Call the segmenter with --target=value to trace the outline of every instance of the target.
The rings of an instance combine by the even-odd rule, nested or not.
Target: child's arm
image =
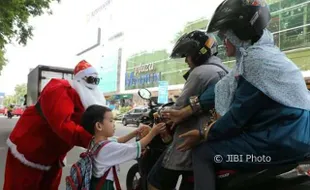
[[[150,128],[148,125],[141,125],[139,128],[128,134],[124,136],[118,138],[117,141],[119,143],[125,143],[127,142],[138,135],[145,132],[146,131]]]
[[[166,127],[165,123],[160,123],[153,126],[153,127],[148,134],[139,141],[141,145],[142,150],[143,149],[151,142],[153,138],[159,134],[160,132],[165,130],[166,128]]]
[[[165,124],[161,123],[163,124],[154,125],[154,126],[150,132],[144,138],[139,141],[132,143],[123,143],[111,142],[105,146],[101,149],[98,155],[95,159],[96,160],[96,164],[101,165],[104,167],[117,165],[140,157],[141,155],[141,149],[146,147],[148,143],[152,142],[151,141],[160,131],[165,129]]]
[[[139,130],[137,129],[124,136],[117,138],[117,142],[120,143],[125,143],[132,139],[132,138],[136,137],[136,136],[139,132]]]

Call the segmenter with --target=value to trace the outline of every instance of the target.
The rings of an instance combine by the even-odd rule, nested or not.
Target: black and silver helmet
[[[207,28],[207,32],[209,33],[223,30],[227,30],[231,29],[239,39],[244,41],[248,40],[257,41],[261,36],[264,30],[267,26],[271,20],[271,16],[269,8],[265,0],[224,0],[217,8],[213,15],[211,20]]]
[[[172,59],[181,58],[189,56],[191,56],[194,62],[199,62],[207,60],[209,58],[214,55],[217,55],[218,51],[218,45],[213,35],[208,34],[204,31],[196,30],[189,33],[183,35],[179,38],[174,47],[170,56]]]

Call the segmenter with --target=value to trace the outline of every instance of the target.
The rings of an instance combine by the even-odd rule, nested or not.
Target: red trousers
[[[5,172],[5,178],[3,190],[58,190],[61,178],[62,172],[61,168],[57,167],[53,167],[48,171],[39,170],[25,165],[13,156],[10,150],[8,150]]]

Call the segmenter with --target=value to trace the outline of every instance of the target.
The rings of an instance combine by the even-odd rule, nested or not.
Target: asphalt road
[[[2,116],[0,116],[0,188],[2,189],[4,182],[4,175],[5,163],[7,151],[6,141],[15,124],[18,119],[19,118],[8,119]],[[75,147],[68,153],[67,158],[67,164],[63,171],[63,176],[61,184],[59,188],[60,190],[64,190],[65,188],[65,183],[64,179],[69,173],[70,168],[73,163],[79,158],[79,154],[83,151],[83,149],[78,147]],[[120,181],[121,183],[122,189],[126,189],[125,187],[126,175],[128,170],[135,162],[136,161],[131,161],[121,165],[121,172],[119,176]],[[117,136],[121,136],[126,134],[135,129],[135,127],[129,126],[125,127],[120,123],[116,122],[116,131],[115,135]]]

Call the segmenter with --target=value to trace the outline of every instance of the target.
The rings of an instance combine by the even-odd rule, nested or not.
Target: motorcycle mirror
[[[138,92],[138,94],[142,99],[149,100],[151,99],[151,92],[149,90],[145,89],[140,89]]]

